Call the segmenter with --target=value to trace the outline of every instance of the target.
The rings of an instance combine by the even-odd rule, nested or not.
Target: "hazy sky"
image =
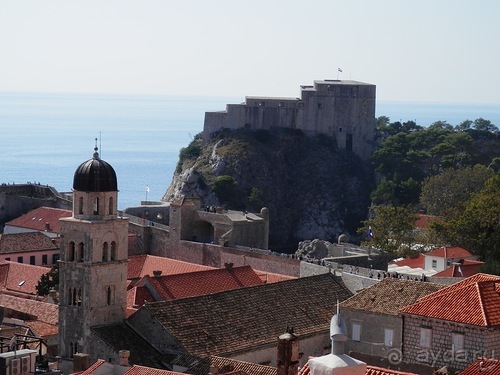
[[[480,103],[500,103],[500,0],[366,0],[226,0],[133,0],[0,0],[0,91],[83,92],[186,95],[207,95],[242,98],[246,95],[300,97],[300,85],[309,85],[318,79],[336,79],[339,66],[343,72],[337,77],[376,84],[378,100]]]

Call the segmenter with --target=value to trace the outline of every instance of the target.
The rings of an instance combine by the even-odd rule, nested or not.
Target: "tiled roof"
[[[285,332],[286,326],[292,326],[298,337],[328,332],[330,320],[337,300],[343,301],[352,295],[339,278],[329,273],[325,274],[275,283],[237,289],[203,296],[146,304],[133,317],[146,308],[175,338],[191,355],[205,356],[212,355],[226,356],[230,353],[243,352],[260,345],[275,345],[276,337]]]
[[[365,375],[419,375],[415,373],[404,372],[369,365],[368,364],[365,373]],[[298,374],[299,375],[311,375],[310,367],[308,361],[300,370]]]
[[[160,353],[155,349],[143,338],[139,335],[127,325],[122,323],[91,327],[92,331],[103,341],[105,342],[118,353],[121,350],[129,350],[130,352],[129,362],[132,364],[137,364],[157,368],[164,368],[160,360]]]
[[[0,305],[12,310],[16,311],[36,317],[37,320],[53,325],[58,325],[58,305],[35,300],[17,297],[4,294],[0,294]]]
[[[153,271],[161,270],[163,275],[168,275],[184,273],[210,269],[213,269],[213,267],[204,266],[172,259],[168,258],[148,255],[129,256],[128,265],[128,279],[138,279],[148,275],[153,275]]]
[[[46,227],[46,223],[48,223],[50,232],[56,233],[60,233],[61,229],[59,221],[60,218],[72,216],[72,211],[68,210],[46,207],[40,207],[6,223],[6,225],[30,229],[37,231],[45,231]]]
[[[427,256],[431,256],[443,258],[447,259],[452,258],[461,258],[470,257],[473,255],[468,251],[460,247],[442,247],[435,249],[428,252],[423,255]]]
[[[151,294],[146,286],[136,286],[127,291],[127,308],[136,308],[142,306],[146,302],[155,302],[155,298]]]
[[[42,337],[54,336],[58,334],[58,326],[56,325],[50,324],[37,320],[33,321],[25,321],[25,324],[30,327],[30,328],[37,336]]]
[[[423,270],[425,263],[425,259],[423,255],[424,254],[420,254],[416,257],[410,257],[395,261],[391,263],[395,264],[400,267],[403,266],[407,266],[411,268],[422,268]]]
[[[235,267],[230,270],[225,268],[213,269],[187,273],[154,277],[147,276],[137,284],[139,286],[149,284],[153,287],[164,301],[176,299],[203,295],[245,287],[264,284],[260,278],[250,266],[242,266],[240,267]]]
[[[500,375],[500,360],[496,359],[482,358],[480,357],[473,363],[465,369],[459,373],[462,375],[475,375],[479,374],[490,375]]]
[[[415,223],[415,227],[418,228],[424,228],[428,227],[430,223],[439,219],[439,217],[438,216],[423,214],[418,214],[418,218],[416,222]]]
[[[5,254],[33,251],[46,250],[58,250],[58,246],[52,242],[50,238],[41,232],[26,232],[22,233],[0,234],[0,253]]]
[[[414,304],[407,307],[401,310],[402,313],[455,322],[471,325],[486,327],[500,325],[500,277],[491,275],[477,274],[462,281],[440,290],[423,298]]]
[[[236,372],[246,375],[277,375],[277,368],[273,367],[235,360],[216,356],[211,356],[201,360],[194,366],[188,369],[186,373],[193,375],[205,375],[210,373],[210,366],[217,368],[219,374],[232,374]]]
[[[435,277],[468,277],[473,275],[479,272],[481,267],[484,265],[484,262],[478,261],[468,260],[464,260],[463,264],[459,266],[460,265],[454,265],[432,276]]]
[[[101,366],[106,364],[106,361],[102,359],[99,359],[87,369],[81,372],[75,373],[73,374],[86,375],[91,375]]]
[[[289,280],[297,278],[296,277],[284,275],[273,273],[269,273],[264,271],[254,270],[259,276],[263,282],[268,283],[280,282],[282,281]]]
[[[137,365],[134,365],[126,371],[123,375],[183,375],[182,373],[165,370],[154,368]]]
[[[394,315],[398,315],[400,309],[414,303],[421,297],[435,292],[440,289],[446,286],[444,285],[428,282],[412,281],[393,278],[386,278],[381,281],[363,290],[341,303],[341,307],[375,313]]]
[[[0,261],[0,291],[4,292],[8,291],[9,292],[20,293],[20,294],[36,296],[37,294],[36,286],[42,275],[48,273],[50,268],[8,261]]]

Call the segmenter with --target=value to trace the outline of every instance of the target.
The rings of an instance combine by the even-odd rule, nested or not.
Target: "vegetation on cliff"
[[[170,200],[179,195],[200,197],[203,205],[219,205],[230,209],[258,211],[263,207],[270,208],[270,247],[296,249],[297,242],[304,239],[319,238],[335,241],[341,233],[354,233],[360,222],[366,217],[370,201],[370,193],[373,188],[373,175],[368,163],[361,160],[352,153],[338,152],[334,140],[325,136],[307,137],[302,132],[282,129],[251,131],[246,128],[235,131],[222,131],[213,136],[207,144],[203,145],[199,134],[186,148],[181,150],[176,176],[164,199]]]

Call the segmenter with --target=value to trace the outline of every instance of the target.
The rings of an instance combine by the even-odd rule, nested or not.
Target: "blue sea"
[[[111,164],[117,173],[119,190],[118,205],[120,209],[137,205],[143,200],[156,201],[161,199],[171,181],[181,147],[187,146],[195,135],[203,130],[204,112],[224,110],[227,103],[241,103],[243,98],[84,94],[53,94],[0,92],[0,183],[38,183],[55,187],[60,192],[71,191],[73,175],[79,164],[91,158],[97,141],[101,158]],[[439,120],[455,125],[467,119],[485,118],[500,127],[500,105],[481,105],[387,102],[377,102],[376,116],[386,115],[393,121],[415,120],[418,125],[427,126]]]

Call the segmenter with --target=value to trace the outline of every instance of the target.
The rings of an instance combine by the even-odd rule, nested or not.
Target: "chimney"
[[[85,353],[75,353],[73,357],[73,371],[74,373],[81,372],[87,370],[90,366],[90,355]]]
[[[278,337],[277,360],[277,375],[298,375],[299,355],[299,343],[298,336],[294,335],[293,331],[293,327],[287,327],[286,332]]]
[[[232,271],[233,267],[233,263],[224,263],[224,265],[226,269],[226,270],[231,271]]]
[[[122,366],[129,366],[129,362],[130,352],[129,350],[120,350],[119,353],[119,365]]]
[[[156,279],[157,278],[161,277],[162,273],[162,271],[160,270],[155,270],[153,271],[153,275]]]
[[[50,229],[51,231],[50,226],[49,222],[45,222],[45,231],[50,231]]]

